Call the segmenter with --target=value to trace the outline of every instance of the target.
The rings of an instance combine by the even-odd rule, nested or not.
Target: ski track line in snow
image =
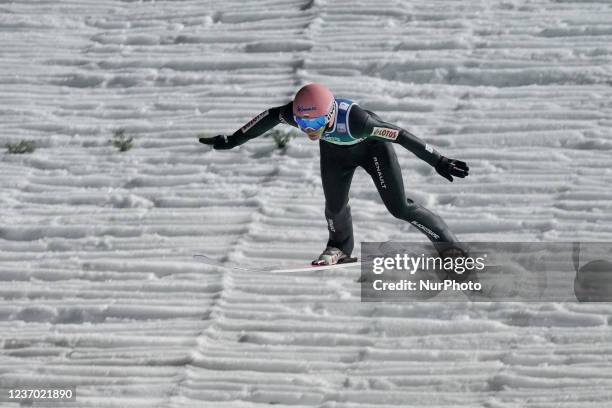
[[[37,149],[33,154],[0,156],[0,384],[77,385],[79,407],[252,407],[269,405],[298,407],[607,407],[612,397],[610,306],[606,304],[467,303],[361,304],[356,271],[340,270],[284,276],[233,271],[193,261],[193,253],[204,253],[224,262],[256,267],[277,262],[278,268],[309,260],[321,251],[326,235],[316,146],[303,138],[294,139],[283,153],[267,138],[260,138],[232,151],[212,152],[196,142],[195,134],[231,133],[264,109],[286,103],[302,83],[317,81],[421,136],[445,154],[468,161],[471,177],[449,184],[407,152],[397,148],[408,196],[439,213],[463,240],[611,241],[612,63],[612,9],[606,1],[513,0],[415,2],[274,0],[253,2],[167,1],[144,2],[71,0],[64,2],[3,2],[0,6],[1,53],[0,64],[0,145],[34,139]],[[424,240],[416,230],[388,215],[366,173],[358,169],[350,192],[357,241]],[[120,154],[108,142],[119,127],[134,138],[134,149]]]

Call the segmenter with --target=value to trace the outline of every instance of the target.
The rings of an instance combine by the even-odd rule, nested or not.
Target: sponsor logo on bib
[[[340,142],[342,141],[341,138],[340,138],[333,136],[328,136],[326,133],[323,138],[328,141],[333,142]]]
[[[392,140],[396,140],[400,131],[393,129],[390,128],[374,127],[371,136],[374,136],[386,139]]]
[[[341,102],[339,106],[339,109],[342,110],[347,110],[349,108],[349,104],[345,102]]]
[[[347,133],[347,128],[345,124],[338,124],[337,127],[338,132],[341,133]]]

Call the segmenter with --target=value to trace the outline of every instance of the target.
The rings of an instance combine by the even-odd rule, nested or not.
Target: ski
[[[330,265],[312,265],[305,267],[301,268],[285,269],[279,269],[268,271],[268,273],[293,273],[309,271],[316,271],[332,269],[340,269],[360,265],[359,261],[354,261],[352,262],[347,262]]]
[[[262,268],[250,268],[228,265],[222,263],[202,254],[195,254],[193,257],[207,264],[240,271],[251,272],[280,273],[294,273],[325,270],[332,269],[340,269],[360,265],[356,257],[354,261],[353,261],[329,265],[310,265],[305,267],[289,268],[278,268],[276,265]]]

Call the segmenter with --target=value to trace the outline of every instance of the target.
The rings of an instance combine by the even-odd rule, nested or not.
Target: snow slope
[[[33,154],[0,156],[0,387],[19,385],[77,385],[78,407],[253,407],[273,404],[284,407],[608,407],[612,398],[610,304],[498,303],[361,304],[356,269],[284,276],[242,272],[198,263],[191,256],[199,251],[226,262],[247,265],[290,265],[319,253],[326,239],[316,145],[298,137],[284,152],[275,149],[270,138],[260,138],[232,151],[214,152],[196,142],[196,133],[232,132],[265,108],[287,102],[302,83],[317,81],[419,135],[447,155],[468,161],[472,176],[451,185],[408,152],[397,149],[409,196],[440,214],[463,240],[612,241],[612,168],[612,5],[609,1],[519,0],[407,2],[399,1],[123,1],[0,1],[0,145],[31,138],[38,148]],[[367,174],[358,170],[350,193],[357,241],[424,240],[423,236],[386,213]],[[134,149],[119,154],[108,142],[119,127],[135,138]]]

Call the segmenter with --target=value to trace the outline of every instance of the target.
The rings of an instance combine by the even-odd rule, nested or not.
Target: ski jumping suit
[[[429,238],[439,250],[449,244],[458,241],[441,218],[425,208],[406,198],[401,171],[392,143],[398,143],[432,166],[436,165],[440,159],[441,155],[420,139],[403,129],[383,121],[373,112],[363,109],[351,100],[335,98],[337,116],[332,129],[326,129],[319,141],[321,174],[325,200],[325,215],[327,220],[329,235],[328,245],[341,249],[345,254],[351,255],[354,245],[352,222],[348,193],[355,169],[360,166],[371,176],[386,207],[393,216],[408,222],[417,228]],[[292,111],[293,101],[285,105],[264,111],[226,139],[223,149],[228,149],[241,144],[264,133],[281,122],[296,127]]]

